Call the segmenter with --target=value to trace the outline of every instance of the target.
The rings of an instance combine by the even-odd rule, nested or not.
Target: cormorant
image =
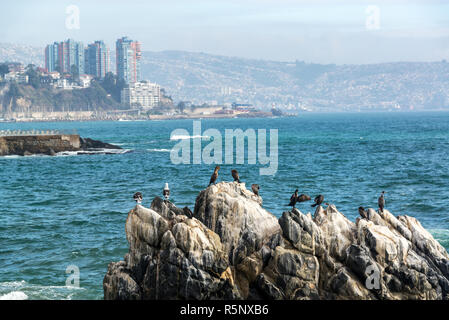
[[[218,176],[218,172],[220,168],[220,166],[216,166],[212,175],[211,176],[209,184],[210,187],[211,184],[215,184],[216,179],[217,181]]]
[[[253,184],[252,183],[251,188],[253,192],[256,196],[259,196],[259,192],[260,188],[258,184]]]
[[[296,189],[294,193],[294,195],[293,193],[290,199],[290,204],[289,202],[288,206],[293,206],[291,207],[295,208],[296,203],[298,200],[298,189]]]
[[[365,207],[360,206],[358,209],[358,211],[361,217],[365,219],[368,219],[368,215],[364,208]]]
[[[142,193],[140,192],[136,192],[133,196],[133,198],[136,202],[137,204],[141,204],[141,203],[143,199]]]
[[[165,199],[165,200],[169,200],[170,194],[170,190],[168,184],[169,183],[165,183],[165,186],[163,190],[163,195]]]
[[[311,197],[305,194],[301,194],[301,196],[300,194],[298,198],[297,196],[297,202],[303,202],[311,200]]]
[[[233,169],[232,171],[231,169],[232,178],[233,176],[235,182],[236,180],[239,184],[240,183],[239,174],[237,170]]]
[[[321,205],[324,200],[324,196],[323,195],[319,195],[317,196],[316,196],[314,200],[315,202],[316,203],[310,206],[313,207],[314,207],[318,205]]]
[[[298,196],[298,189],[296,189],[294,194],[292,195],[290,199],[290,203],[287,205],[295,207],[296,203],[299,202],[303,202],[311,200],[311,197],[305,194],[302,194]]]
[[[385,206],[385,199],[384,197],[385,191],[382,191],[380,197],[378,199],[378,205],[381,213],[382,211],[383,213],[383,210]]]

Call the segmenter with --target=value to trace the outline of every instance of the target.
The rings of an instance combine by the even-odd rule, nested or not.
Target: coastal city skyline
[[[203,106],[202,112],[232,116],[236,105],[248,112],[258,110],[270,113],[274,109],[291,114],[307,112],[446,110],[449,106],[449,97],[446,73],[449,65],[449,13],[449,6],[439,1],[422,2],[401,0],[376,2],[343,0],[340,7],[326,0],[315,3],[308,1],[280,1],[279,5],[267,0],[256,6],[254,1],[207,2],[196,0],[186,4],[177,0],[161,3],[130,0],[128,4],[78,1],[73,3],[64,0],[57,3],[25,4],[21,1],[5,5],[0,17],[7,27],[0,31],[0,64],[4,64],[0,79],[3,90],[2,112],[9,114],[25,110],[85,112],[126,109],[143,111],[168,117],[174,114],[182,116]],[[39,36],[31,37],[32,32],[21,30],[20,19],[39,24]],[[84,96],[93,90],[95,99]],[[46,14],[35,15],[43,8]],[[29,70],[29,64],[34,64],[34,71]],[[27,90],[31,85],[37,92]],[[19,17],[10,22],[10,16]]]
[[[67,73],[80,75],[84,74],[93,76],[103,80],[107,73],[112,71],[110,64],[110,49],[103,40],[97,40],[85,46],[83,42],[74,40],[70,38],[61,42],[56,41],[46,46],[44,52],[44,59],[43,66],[46,72],[50,73],[57,71],[62,74]],[[137,82],[141,80],[140,70],[141,48],[141,43],[130,39],[126,36],[116,39],[115,52],[115,66],[114,70],[119,79],[123,80],[127,84]]]

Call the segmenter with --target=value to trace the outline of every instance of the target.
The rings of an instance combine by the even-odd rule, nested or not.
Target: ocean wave
[[[23,159],[30,158],[57,157],[62,157],[82,155],[86,155],[107,154],[123,154],[128,153],[134,151],[131,149],[102,149],[100,150],[92,150],[70,151],[64,151],[56,153],[54,156],[43,154],[35,154],[24,156],[14,155],[0,156],[0,159]]]
[[[55,155],[58,156],[69,156],[84,155],[105,154],[123,154],[127,153],[132,152],[132,149],[102,149],[100,150],[93,150],[73,151],[67,151],[59,152]]]
[[[174,135],[170,137],[170,140],[179,140],[196,139],[202,138],[206,139],[210,139],[210,137],[208,136],[196,135],[192,136],[188,135]]]
[[[170,150],[168,149],[159,149],[156,148],[152,149],[147,149],[147,151],[154,152],[170,152]]]
[[[28,298],[28,297],[24,292],[20,291],[14,291],[0,296],[0,300],[27,300]]]
[[[47,286],[31,284],[23,280],[21,281],[4,282],[0,283],[0,300],[23,300],[27,299],[48,300],[69,300],[73,299],[75,294],[81,290],[87,290],[81,287],[65,286]]]

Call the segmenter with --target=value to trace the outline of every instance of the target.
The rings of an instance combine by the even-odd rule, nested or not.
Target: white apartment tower
[[[150,109],[158,106],[160,99],[160,87],[158,84],[149,82],[138,82],[127,85],[122,91],[121,94],[121,103],[124,105],[134,109],[140,108],[145,109]]]

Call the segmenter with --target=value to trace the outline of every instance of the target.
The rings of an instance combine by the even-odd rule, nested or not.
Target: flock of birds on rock
[[[309,195],[303,194],[298,195],[299,191],[297,188],[290,198],[290,201],[288,205],[294,208],[297,203],[301,203],[303,202],[310,201],[311,197]],[[208,186],[215,184],[218,177],[218,173],[220,169],[220,166],[216,166],[211,176],[210,181]],[[380,196],[378,199],[379,212],[383,212],[385,205],[385,196],[384,198],[385,191],[382,191]],[[314,198],[314,204],[310,205],[313,207],[320,206],[324,200],[324,196],[320,194]],[[137,204],[141,204],[143,199],[142,192],[136,192],[133,197]],[[163,194],[165,198],[165,200],[169,201],[170,191],[167,183],[166,182],[163,190]],[[238,171],[232,168],[231,174],[235,182],[241,183]],[[367,211],[362,206],[357,209],[361,217],[367,219],[368,215]],[[252,184],[251,188],[253,192],[256,196],[259,196],[260,185],[256,184]],[[329,205],[327,202],[325,205]]]

